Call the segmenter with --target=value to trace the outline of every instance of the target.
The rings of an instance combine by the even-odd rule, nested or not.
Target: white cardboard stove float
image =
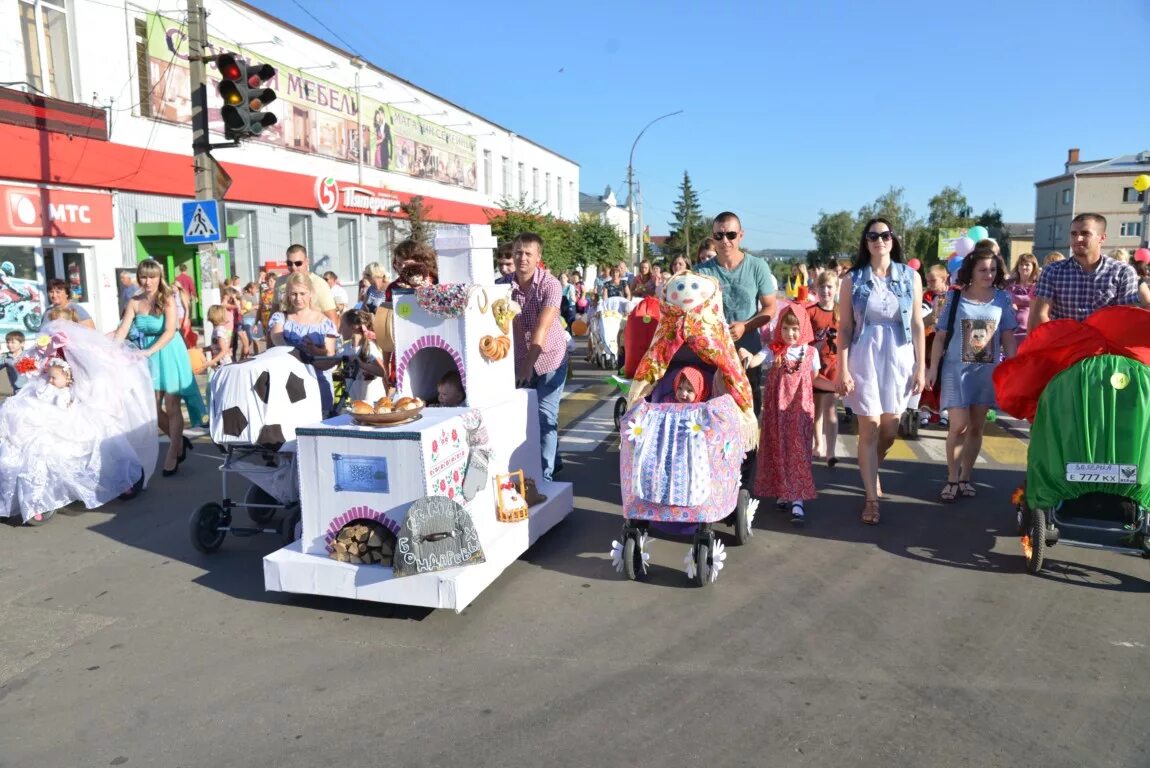
[[[416,422],[385,428],[356,426],[346,414],[297,431],[303,528],[301,540],[264,558],[265,589],[461,611],[508,566],[574,508],[571,484],[542,481],[536,394],[530,390],[506,390],[504,399],[481,408],[492,451],[487,485],[466,504],[486,557],[486,562],[395,579],[391,567],[342,563],[328,558],[327,535],[352,519],[378,519],[394,531],[402,524],[408,505],[433,490],[459,492],[455,472],[466,466],[467,450],[462,417],[469,408],[426,408]],[[510,469],[523,469],[528,477],[536,477],[539,492],[548,498],[531,509],[528,519],[510,524],[497,521],[493,477]],[[337,490],[338,465],[375,459],[374,489],[351,488]]]

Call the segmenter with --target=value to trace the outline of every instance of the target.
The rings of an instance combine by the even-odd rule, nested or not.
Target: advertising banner
[[[386,104],[361,96],[362,113],[358,115],[355,88],[330,83],[284,64],[243,51],[235,51],[223,41],[210,36],[206,53],[213,56],[229,51],[275,68],[277,73],[268,83],[278,97],[268,108],[279,120],[253,140],[307,153],[355,163],[361,125],[363,132],[363,164],[386,171],[427,179],[468,189],[477,189],[476,139]],[[186,26],[181,22],[148,13],[148,84],[153,119],[185,125],[191,122],[190,83]],[[220,135],[223,131],[218,92],[219,75],[213,62],[207,65],[209,128]]]
[[[966,235],[968,229],[964,227],[962,228],[941,228],[938,230],[939,234],[938,257],[939,261],[945,264],[955,249],[955,241]]]

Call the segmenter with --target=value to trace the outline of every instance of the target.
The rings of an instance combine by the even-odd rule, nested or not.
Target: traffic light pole
[[[211,167],[205,52],[206,42],[206,15],[201,0],[187,0],[187,18],[189,49],[189,67],[191,91],[195,200],[215,200],[215,182]],[[205,243],[198,246],[197,259],[199,270],[199,296],[206,301],[209,291],[214,291],[218,276],[216,243]],[[226,226],[224,218],[221,214],[220,227]]]

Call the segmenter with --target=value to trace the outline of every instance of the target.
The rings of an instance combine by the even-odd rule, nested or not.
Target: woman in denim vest
[[[837,389],[858,419],[858,460],[865,496],[861,521],[872,526],[879,523],[879,500],[882,496],[878,468],[897,436],[899,420],[911,396],[923,391],[925,380],[924,326],[921,312],[922,286],[920,276],[903,263],[901,245],[888,220],[878,217],[866,222],[852,269],[843,277],[840,289],[840,307],[853,309],[841,312],[839,337],[840,343]]]

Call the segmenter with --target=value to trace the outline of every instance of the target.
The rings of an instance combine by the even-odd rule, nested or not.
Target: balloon
[[[1146,248],[1138,248],[1134,254],[1134,261],[1138,263],[1150,263],[1150,249]]]
[[[975,242],[969,235],[962,237],[955,241],[954,250],[956,256],[960,257],[964,257],[974,249]]]
[[[1144,192],[1148,189],[1150,189],[1150,175],[1145,174],[1141,174],[1134,179],[1133,186],[1139,193]]]
[[[948,271],[953,274],[960,268],[963,262],[963,257],[953,256],[947,263]]]
[[[975,226],[968,229],[966,237],[970,239],[975,243],[988,238],[989,236],[988,230],[984,227],[980,226]]]
[[[909,267],[913,270],[917,271],[921,268],[921,264],[920,260],[916,258],[911,258],[907,263]]]

